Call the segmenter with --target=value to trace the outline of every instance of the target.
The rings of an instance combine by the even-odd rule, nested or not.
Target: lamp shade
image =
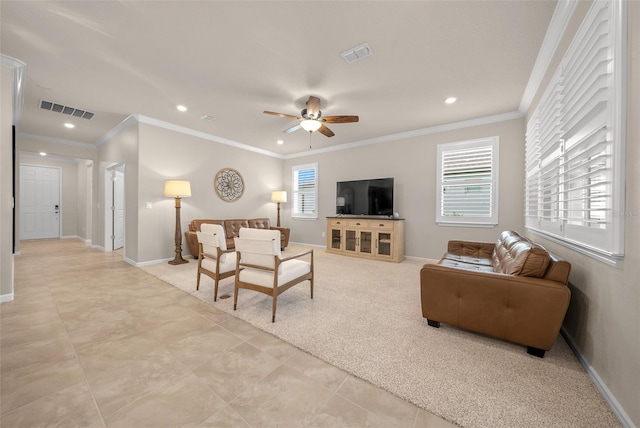
[[[182,180],[166,180],[164,186],[164,196],[167,197],[181,198],[184,197],[190,197],[191,195],[190,181]]]
[[[303,129],[309,132],[313,132],[318,130],[322,125],[322,123],[316,120],[308,119],[301,122],[300,125]]]
[[[287,192],[282,190],[277,190],[279,191],[272,191],[272,195],[271,198],[272,202],[279,202],[286,203],[287,201]]]

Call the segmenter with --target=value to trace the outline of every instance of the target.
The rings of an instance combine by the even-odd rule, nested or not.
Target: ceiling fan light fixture
[[[321,122],[320,122],[316,120],[308,119],[301,122],[300,125],[305,131],[312,132],[316,131],[322,126]]]

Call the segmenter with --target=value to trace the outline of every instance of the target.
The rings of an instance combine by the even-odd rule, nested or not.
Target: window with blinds
[[[621,2],[595,1],[588,13],[527,125],[525,161],[526,174],[525,189],[525,214],[527,227],[587,254],[615,263],[623,255],[624,170],[624,97],[623,60],[626,16],[618,23]]]
[[[292,181],[293,185],[292,212],[292,217],[297,218],[311,218],[318,219],[317,200],[317,164],[307,164],[309,165],[294,166],[292,169],[293,174]]]
[[[498,167],[498,137],[454,143],[440,144],[437,148],[438,163],[437,178],[438,194],[436,220],[440,224],[481,225],[492,226],[498,223],[497,202],[498,189],[497,185]]]

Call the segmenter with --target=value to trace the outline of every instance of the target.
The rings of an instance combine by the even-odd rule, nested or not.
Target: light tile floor
[[[76,240],[22,241],[20,255],[15,256],[15,301],[0,304],[0,423],[2,427],[69,426],[86,427],[385,427],[449,427],[453,425],[393,395],[320,360],[125,263],[118,252],[104,253]]]

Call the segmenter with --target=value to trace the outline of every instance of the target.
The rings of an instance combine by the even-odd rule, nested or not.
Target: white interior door
[[[114,238],[113,245],[113,249],[116,250],[124,246],[124,215],[125,211],[124,206],[124,172],[116,169],[113,182],[113,234]]]
[[[61,210],[60,203],[61,198],[60,191],[60,179],[61,175],[60,168],[39,166],[20,165],[20,240],[60,238],[60,214]]]

